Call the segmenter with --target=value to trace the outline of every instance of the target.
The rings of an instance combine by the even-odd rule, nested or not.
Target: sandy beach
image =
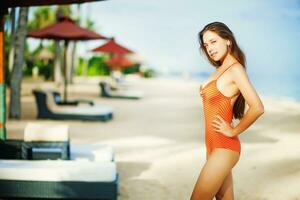
[[[74,84],[69,86],[69,98],[81,98],[91,99],[98,103],[112,106],[114,110],[114,120],[107,122],[70,121],[37,120],[35,100],[31,93],[31,89],[37,86],[56,88],[55,84],[38,81],[24,81],[22,85],[22,120],[7,120],[7,126],[8,138],[15,138],[22,139],[24,128],[28,122],[40,122],[52,124],[68,124],[70,128],[71,143],[99,143],[111,145],[115,152],[115,159],[120,176],[119,195],[119,200],[185,200],[189,198],[199,173],[205,161],[204,130],[202,103],[199,93],[199,82],[191,80],[181,80],[157,78],[153,79],[132,79],[132,89],[143,91],[145,96],[139,100],[106,99],[99,97],[99,89],[96,78],[86,80],[82,78],[77,78]],[[235,194],[236,200],[293,200],[300,199],[299,185],[300,181],[300,150],[299,146],[300,140],[300,103],[291,100],[266,97],[261,95],[265,108],[265,113],[257,122],[241,135],[242,151],[240,160],[233,170]]]

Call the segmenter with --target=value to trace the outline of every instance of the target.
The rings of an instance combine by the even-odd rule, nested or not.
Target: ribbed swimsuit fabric
[[[211,154],[214,148],[223,148],[232,150],[240,153],[241,149],[239,138],[237,136],[233,137],[228,137],[220,133],[213,130],[214,128],[211,122],[219,115],[226,121],[230,124],[232,123],[233,115],[233,108],[231,104],[231,100],[235,95],[231,97],[226,96],[222,93],[221,93],[217,87],[217,81],[221,75],[225,73],[234,63],[227,67],[224,71],[220,73],[218,77],[208,83],[202,88],[202,84],[200,87],[200,94],[202,97],[204,114],[205,122],[205,141],[207,153]]]

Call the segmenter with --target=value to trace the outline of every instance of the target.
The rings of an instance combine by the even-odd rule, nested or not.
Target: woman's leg
[[[232,169],[239,159],[239,153],[228,149],[219,148],[215,148],[209,157],[201,171],[201,172],[197,181],[193,192],[190,200],[210,200],[214,197],[221,187],[225,179],[230,173]]]
[[[230,172],[225,179],[222,184],[220,188],[215,197],[216,197],[216,200],[234,200],[234,196],[233,183],[232,172]],[[206,155],[206,160],[208,160],[210,155],[207,152]]]
[[[216,195],[216,199],[219,200],[234,200],[233,183],[232,172],[230,172],[225,179],[221,187],[217,193]]]

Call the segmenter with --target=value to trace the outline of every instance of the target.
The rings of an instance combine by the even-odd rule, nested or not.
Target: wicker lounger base
[[[138,95],[137,96],[132,94],[113,94],[110,92],[109,91],[110,85],[109,87],[108,83],[102,82],[99,83],[100,89],[100,95],[101,97],[110,98],[127,99],[139,99],[142,97]]]
[[[42,119],[49,119],[66,120],[86,120],[103,121],[107,121],[112,119],[113,118],[113,114],[111,112],[110,114],[102,115],[80,115],[62,114],[52,114],[38,115],[38,118]]]
[[[52,112],[49,108],[46,102],[47,102],[47,97],[45,91],[33,90],[33,93],[35,97],[37,105],[38,111],[38,113],[37,118],[46,119],[68,120],[84,120],[103,121],[107,121],[112,119],[113,117],[113,113],[111,112],[100,113],[94,114],[78,114],[62,113]]]
[[[131,96],[127,96],[115,95],[101,95],[101,97],[110,98],[125,99],[140,99],[140,97]]]
[[[114,182],[78,182],[74,181],[70,182],[66,182],[34,181],[3,180],[0,180],[0,198],[5,199],[24,199],[28,198],[41,199],[87,199],[110,200],[117,200],[118,175]]]

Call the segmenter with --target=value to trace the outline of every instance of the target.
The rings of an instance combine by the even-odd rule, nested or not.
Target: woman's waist
[[[220,132],[217,132],[215,131],[211,128],[206,129],[205,127],[205,136],[206,138],[210,138],[214,140],[215,139],[219,139],[234,140],[239,141],[239,137],[238,136],[230,137],[227,136]]]
[[[231,124],[233,119],[233,113],[223,113],[217,112],[215,113],[204,113],[204,118],[205,124],[211,124],[216,118],[217,120],[217,116],[219,116],[225,120],[227,122]]]

